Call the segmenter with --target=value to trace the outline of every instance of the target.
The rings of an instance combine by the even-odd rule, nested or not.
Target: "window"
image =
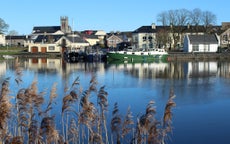
[[[152,36],[149,36],[148,38],[151,43],[152,40]]]
[[[51,50],[55,50],[55,47],[53,46],[49,46],[48,49]]]
[[[199,45],[195,44],[193,45],[192,46],[192,51],[199,51]]]
[[[143,39],[143,41],[146,41],[146,36],[144,36]]]
[[[146,44],[142,44],[142,48],[145,49],[147,48],[147,45]]]
[[[209,50],[209,45],[204,45],[204,52],[208,52]]]
[[[150,43],[149,46],[149,48],[154,48],[153,45],[153,43]]]

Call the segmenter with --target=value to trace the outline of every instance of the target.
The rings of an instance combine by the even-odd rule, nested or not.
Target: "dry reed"
[[[40,107],[44,104],[44,98],[46,93],[42,92],[38,92],[37,82],[36,80],[27,88],[20,88],[16,97],[16,102],[17,128],[16,134],[8,130],[8,121],[11,117],[13,108],[9,96],[9,79],[7,79],[2,83],[0,97],[0,138],[2,143],[20,144],[24,143],[43,144],[73,144],[96,143],[100,144],[105,143],[133,143],[137,144],[141,143],[162,144],[167,141],[168,134],[172,132],[172,108],[176,105],[173,100],[175,97],[173,90],[170,91],[169,98],[166,104],[162,121],[158,121],[155,116],[156,114],[155,101],[150,101],[147,105],[144,114],[138,116],[136,122],[133,119],[133,115],[129,106],[126,114],[123,118],[119,111],[118,104],[115,102],[110,123],[107,123],[108,120],[107,115],[109,105],[108,98],[108,94],[105,89],[105,86],[100,87],[98,92],[98,83],[95,75],[93,75],[89,83],[89,88],[83,91],[80,85],[80,79],[78,76],[73,82],[70,87],[66,86],[64,90],[65,94],[62,100],[61,114],[62,122],[62,132],[56,128],[55,118],[59,117],[58,112],[54,113],[51,115],[57,94],[56,84],[55,82],[49,93],[49,100],[44,110]],[[21,71],[19,68],[16,72],[17,77],[16,83],[21,84]],[[96,104],[91,101],[91,97],[97,96],[97,102]],[[110,137],[107,127],[110,125],[112,135]],[[16,62],[15,67],[19,67]]]

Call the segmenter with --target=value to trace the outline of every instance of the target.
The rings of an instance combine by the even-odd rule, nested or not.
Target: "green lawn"
[[[27,51],[28,49],[29,48],[19,47],[0,47],[0,55],[13,55],[18,53]]]

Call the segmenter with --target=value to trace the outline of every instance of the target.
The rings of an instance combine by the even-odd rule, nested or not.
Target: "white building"
[[[219,43],[219,39],[217,35],[213,34],[214,35],[185,35],[184,40],[184,52],[216,52],[218,51]]]
[[[1,33],[0,34],[0,46],[5,46],[6,45],[5,40],[5,35]]]

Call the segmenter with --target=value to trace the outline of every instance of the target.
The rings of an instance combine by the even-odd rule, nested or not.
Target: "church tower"
[[[61,31],[65,33],[70,33],[71,31],[71,30],[68,23],[68,18],[69,17],[65,16],[60,18],[61,24]]]

